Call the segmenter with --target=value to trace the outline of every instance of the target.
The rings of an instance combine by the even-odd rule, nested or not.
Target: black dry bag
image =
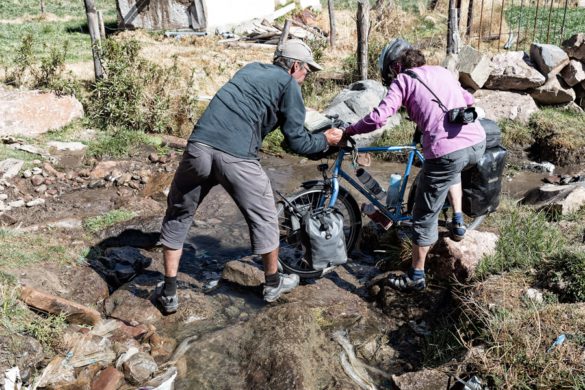
[[[324,209],[311,210],[304,215],[301,222],[301,238],[306,250],[306,257],[310,262],[314,270],[322,270],[328,267],[336,265],[347,263],[347,255],[343,225],[343,215],[336,208],[322,208]]]
[[[479,121],[483,128],[486,134],[486,149],[490,149],[497,146],[501,146],[501,130],[499,126],[498,126],[496,122],[489,119],[484,119],[479,119]]]
[[[499,205],[503,171],[507,152],[502,146],[497,146],[486,150],[483,156],[475,166],[465,170],[461,173],[462,177],[463,196],[462,203],[463,212],[470,217],[477,217],[496,210]]]

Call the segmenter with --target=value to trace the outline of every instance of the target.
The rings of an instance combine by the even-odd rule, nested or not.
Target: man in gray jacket
[[[182,159],[175,175],[168,198],[168,205],[161,229],[161,241],[163,245],[165,280],[157,288],[157,300],[167,314],[177,311],[176,278],[183,245],[197,208],[212,187],[221,184],[232,197],[243,214],[249,227],[252,251],[262,256],[265,274],[264,299],[269,302],[277,300],[282,294],[295,288],[299,282],[298,275],[286,275],[278,273],[279,232],[275,205],[270,181],[259,163],[258,152],[265,136],[279,127],[290,148],[298,154],[311,154],[323,151],[340,141],[343,133],[337,129],[330,129],[320,134],[312,134],[304,129],[305,110],[300,86],[309,72],[322,69],[315,62],[310,48],[300,40],[289,40],[276,52],[273,64],[252,63],[245,66],[235,74],[233,78],[218,91],[195,126]]]

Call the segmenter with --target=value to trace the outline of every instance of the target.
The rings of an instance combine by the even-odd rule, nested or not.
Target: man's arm
[[[317,134],[313,134],[304,129],[305,109],[300,88],[296,82],[292,81],[287,87],[283,95],[279,108],[283,121],[281,125],[281,129],[290,148],[295,152],[301,154],[311,154],[320,152],[326,150],[328,146],[337,144],[340,140],[342,135],[342,131],[338,129],[330,129],[322,133]]]

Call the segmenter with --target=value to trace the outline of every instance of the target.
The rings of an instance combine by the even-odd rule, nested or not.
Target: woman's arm
[[[383,127],[386,123],[388,118],[396,113],[402,104],[403,96],[403,88],[397,78],[391,85],[386,96],[382,100],[376,108],[370,113],[356,123],[348,127],[344,132],[348,135],[368,133]]]

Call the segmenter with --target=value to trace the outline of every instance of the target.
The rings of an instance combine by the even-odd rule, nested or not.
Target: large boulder
[[[579,33],[574,35],[568,39],[562,42],[562,46],[567,53],[569,57],[578,60],[585,61],[585,33]]]
[[[585,80],[585,63],[575,60],[571,60],[567,66],[561,71],[561,75],[568,86],[572,87],[580,83]]]
[[[435,277],[445,280],[450,280],[454,277],[460,281],[465,281],[470,279],[474,274],[476,269],[483,257],[490,255],[495,253],[498,238],[494,233],[486,232],[481,232],[472,230],[467,232],[463,241],[456,242],[446,237],[441,237],[431,250],[429,254],[427,264],[430,271]]]
[[[338,115],[339,119],[349,123],[355,123],[371,112],[373,108],[377,106],[386,94],[386,90],[379,81],[371,80],[364,80],[353,83],[337,95],[323,112],[326,115]],[[397,114],[389,118],[385,126],[377,130],[367,134],[358,135],[353,137],[356,141],[358,146],[367,146],[382,136],[385,130],[392,128],[399,124],[401,116]]]
[[[498,90],[525,90],[537,87],[543,85],[546,81],[545,77],[539,71],[534,68],[527,55],[521,51],[499,53],[492,58],[492,71],[483,88]]]
[[[523,123],[528,123],[530,116],[539,110],[533,98],[529,95],[515,92],[483,90],[479,90],[474,95],[476,104],[484,109],[486,113],[486,118],[496,121],[503,119],[517,120]]]
[[[488,56],[469,46],[465,46],[459,53],[459,80],[464,87],[472,88],[474,90],[481,89],[490,76],[491,70],[491,62]]]
[[[530,49],[530,58],[543,75],[548,75],[552,73],[557,73],[569,63],[569,57],[566,52],[556,45],[547,44],[533,43]]]
[[[574,90],[566,85],[559,75],[552,74],[545,84],[535,89],[531,94],[532,98],[538,103],[551,105],[562,104],[571,102],[575,99],[576,95]]]
[[[562,185],[546,184],[535,190],[528,192],[522,202],[526,204],[531,204],[547,213],[551,217],[555,218],[561,215],[567,215],[575,212],[585,205],[585,182],[568,185]]]
[[[75,119],[83,117],[84,113],[81,103],[74,96],[58,96],[52,93],[43,93],[39,91],[26,91],[6,89],[0,86],[0,136],[8,135],[32,137],[45,133],[51,130],[58,129],[70,123]]]

